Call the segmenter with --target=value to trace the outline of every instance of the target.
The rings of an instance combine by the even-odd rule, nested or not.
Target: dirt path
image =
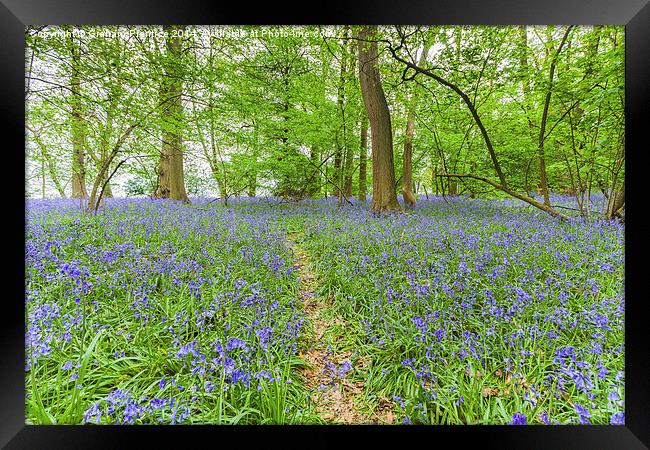
[[[309,268],[309,256],[297,243],[298,233],[288,234],[287,240],[294,254],[300,277],[300,296],[307,316],[312,325],[313,335],[308,345],[301,351],[299,356],[309,363],[309,367],[303,370],[306,385],[311,393],[310,397],[320,417],[330,423],[355,424],[374,423],[372,419],[358,411],[356,402],[363,392],[363,383],[350,381],[347,376],[352,369],[350,360],[351,352],[332,352],[328,350],[326,335],[331,336],[331,327],[346,330],[345,323],[340,317],[326,318],[323,313],[330,304],[324,299],[316,295],[318,280]]]

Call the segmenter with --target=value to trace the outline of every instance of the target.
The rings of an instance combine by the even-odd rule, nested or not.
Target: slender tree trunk
[[[345,26],[343,32],[343,39],[340,56],[340,70],[339,83],[337,97],[337,102],[341,116],[342,124],[340,139],[337,140],[337,150],[335,156],[335,175],[334,177],[335,183],[339,188],[337,193],[340,205],[343,201],[343,196],[347,197],[344,186],[346,177],[347,162],[342,159],[348,157],[347,144],[347,129],[346,104],[345,85],[347,73],[348,57],[348,51],[346,46],[346,42],[349,35],[349,27]]]
[[[248,193],[247,191],[249,197],[256,197],[257,179],[257,165],[259,157],[258,134],[257,123],[252,123],[255,127],[254,133],[253,164],[253,168],[250,173],[248,177]]]
[[[321,174],[318,168],[318,162],[320,158],[319,151],[315,146],[312,146],[310,150],[311,171],[310,174],[310,184],[307,195],[312,198],[319,194],[321,179]]]
[[[66,198],[65,190],[60,181],[58,176],[56,172],[56,168],[51,155],[47,147],[40,138],[31,128],[27,127],[32,132],[32,136],[35,142],[39,147],[41,152],[41,156],[43,163],[42,170],[45,171],[46,165],[48,170],[49,176],[61,198]],[[45,172],[43,173],[43,177],[45,177]]]
[[[411,189],[412,185],[412,142],[414,131],[414,113],[413,108],[409,108],[407,120],[406,132],[404,144],[403,157],[402,192],[405,208],[410,209],[415,207],[416,202],[416,198]]]
[[[462,26],[456,26],[453,31],[455,40],[455,63],[457,68],[461,68],[461,58],[463,30]],[[457,179],[451,178],[447,180],[448,195],[454,197],[458,195],[458,188]],[[451,171],[455,171],[458,159],[460,155],[460,147],[458,152],[450,151],[449,165]],[[458,102],[457,109],[458,115],[462,109],[463,99],[461,98]],[[458,122],[455,126],[459,126]]]
[[[538,150],[538,154],[540,177],[540,188],[544,197],[544,204],[550,206],[549,192],[545,160],[545,153],[544,146],[546,126],[550,101],[552,95],[554,74],[559,53],[564,45],[572,27],[568,27],[559,46],[552,59],[549,71],[549,86],[546,94],[540,127]]]
[[[327,184],[326,182],[324,187],[323,185],[323,192],[325,195],[325,200],[327,200]],[[330,164],[325,164],[325,180],[327,180],[328,179],[327,174],[327,168],[329,165]]]
[[[544,143],[545,129],[552,90],[552,82],[555,66],[553,60],[550,67],[549,86],[547,91],[540,125],[540,130],[538,142],[538,158],[540,181],[540,189],[544,199],[544,204],[548,206],[550,205],[550,200],[549,196],[545,162],[545,154]],[[550,41],[550,31],[548,35]]]
[[[355,147],[353,131],[352,131],[356,124],[348,123],[351,116],[347,110],[345,117],[348,118],[345,122],[345,140],[346,150],[344,172],[345,170],[344,191],[345,198],[351,198],[353,194],[353,177],[355,153],[354,150]],[[351,40],[347,43],[346,48],[345,57],[348,61],[346,65],[347,71],[345,81],[354,76],[354,57],[356,50],[356,45],[355,41]]]
[[[331,192],[332,196],[337,196],[338,199],[341,200],[341,193],[336,186],[340,185],[339,181],[340,181],[341,166],[342,158],[342,150],[341,146],[337,142],[337,146],[334,159],[333,174],[333,178],[335,181],[335,185],[332,185],[332,190]]]
[[[256,187],[257,185],[256,174],[257,173],[253,172],[252,173],[249,177],[248,182],[248,186],[247,195],[250,197],[255,197],[256,195]]]
[[[343,193],[346,198],[350,198],[352,195],[352,185],[354,154],[352,145],[347,145],[345,160],[344,170],[345,174],[344,178]]]
[[[367,188],[366,187],[367,158],[368,138],[368,119],[364,111],[362,116],[360,138],[359,172],[359,193],[358,197],[360,201],[366,201]]]
[[[405,208],[414,208],[416,203],[416,197],[412,191],[413,178],[412,175],[412,156],[415,114],[417,106],[417,96],[412,92],[411,97],[407,111],[407,121],[403,153],[402,191]],[[417,65],[422,66],[426,59],[429,48],[425,43]]]
[[[607,211],[606,218],[611,219],[621,216],[620,212],[621,212],[625,205],[625,197],[624,186],[620,191],[613,191],[610,195]]]
[[[257,165],[259,154],[259,150],[257,146],[257,140],[256,138],[254,143],[255,147],[253,150],[253,167],[248,176],[248,186],[247,193],[249,197],[256,197],[257,179]]]
[[[437,196],[439,195],[438,182],[436,170],[436,167],[432,165],[431,171],[432,177],[432,194],[435,188],[435,195]]]
[[[473,175],[475,174],[475,162],[473,159],[470,163],[470,174]],[[470,188],[470,198],[474,199],[475,198],[475,194],[473,189]]]
[[[364,26],[359,33],[359,74],[361,90],[371,129],[372,147],[372,211],[377,214],[401,210],[396,194],[393,152],[392,132],[390,114],[382,86],[377,62],[378,56],[378,48],[375,36],[377,32],[377,26]]]
[[[46,182],[45,171],[45,160],[41,160],[41,164],[42,192],[42,198],[45,199]]]
[[[215,177],[218,186],[221,204],[227,205],[227,199],[228,195],[225,180],[225,173],[222,177],[222,175],[217,167],[212,167],[213,176]]]
[[[171,36],[171,31],[178,28],[170,26],[166,26],[162,28],[169,33],[166,37],[167,60],[167,67],[162,81],[161,92],[162,100],[166,100],[163,109],[163,120],[164,126],[163,130],[161,155],[159,167],[159,184],[157,197],[178,200],[189,203],[184,182],[182,139],[180,127],[182,123],[182,100],[181,95],[182,91],[181,62],[181,39],[177,36]]]
[[[458,194],[457,184],[456,180],[452,179],[451,179],[449,180],[448,181],[448,195],[453,196],[457,196]]]
[[[155,195],[158,198],[164,198],[166,199],[171,197],[171,169],[172,171],[171,162],[171,143],[169,142],[170,134],[166,129],[168,125],[165,123],[163,127],[161,152],[158,167],[158,186]],[[161,100],[163,100],[166,91],[164,87],[161,90]],[[168,112],[164,112],[163,117],[167,116]]]
[[[524,24],[518,28],[519,35],[518,46],[520,61],[520,75],[522,84],[523,98],[524,103],[523,105],[527,120],[530,139],[533,148],[537,146],[538,142],[537,141],[538,138],[535,133],[535,127],[531,118],[532,110],[531,85],[530,80],[528,59],[527,55],[528,49],[527,29]],[[526,175],[524,189],[527,193],[531,191],[528,185],[528,178]]]
[[[625,158],[625,147],[623,142],[620,154],[615,163],[611,184],[611,189],[608,197],[608,201],[606,213],[606,218],[611,219],[621,216],[620,212],[625,207],[625,181],[624,179],[619,190],[617,185],[620,174]]]
[[[107,182],[106,185],[104,195],[104,197],[109,198],[113,198],[112,188],[110,182]]]
[[[82,115],[82,111],[80,88],[80,49],[74,40],[74,35],[70,35],[69,42],[72,56],[71,67],[71,77],[70,81],[71,91],[71,102],[72,128],[71,132],[73,153],[72,160],[72,198],[87,198],[86,182],[85,153],[84,147],[85,139],[85,126]]]

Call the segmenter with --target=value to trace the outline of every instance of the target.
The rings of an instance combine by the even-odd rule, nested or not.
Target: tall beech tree
[[[76,41],[79,39],[71,33],[68,37],[69,41],[69,48],[71,57],[70,70],[70,96],[71,118],[72,160],[72,192],[71,196],[74,198],[87,198],[86,183],[85,150],[86,139],[85,132],[86,127],[82,113],[81,77],[80,74],[81,56],[80,43]]]
[[[156,196],[160,198],[168,198],[185,202],[189,202],[185,187],[183,164],[183,142],[182,135],[183,113],[182,97],[183,83],[183,69],[181,36],[185,26],[164,26],[163,29],[166,33],[165,41],[166,45],[165,72],[161,80],[160,97],[163,108],[161,124],[163,128],[161,152],[159,164],[159,175]]]
[[[371,129],[372,149],[372,199],[371,208],[374,213],[379,214],[386,212],[402,211],[397,199],[393,155],[393,140],[390,113],[384,92],[382,87],[378,64],[377,26],[362,26],[358,34],[359,76],[362,95]]]

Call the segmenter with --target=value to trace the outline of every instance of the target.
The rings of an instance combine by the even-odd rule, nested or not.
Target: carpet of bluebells
[[[328,200],[289,203],[261,200],[241,200],[228,207],[196,199],[191,206],[162,201],[110,199],[102,213],[91,217],[82,214],[72,200],[29,200],[27,206],[26,269],[26,418],[29,423],[175,424],[180,423],[319,423],[300,374],[299,350],[307,344],[309,323],[300,302],[298,272],[286,236],[299,231],[299,243],[308,253],[321,287],[316,295],[333,299],[331,309],[349,324],[333,351],[354,350],[343,377],[364,381],[363,399],[369,411],[387,398],[403,424],[624,424],[624,225],[579,217],[563,223],[517,201],[489,201],[439,197],[420,201],[412,213],[375,218],[366,204],[341,207]],[[571,206],[568,198],[553,200]]]
[[[379,220],[372,217],[365,207],[346,208],[333,215],[331,206],[315,205],[305,217],[305,239],[303,244],[320,263],[317,269],[341,313],[355,329],[352,333],[359,361],[365,354],[373,358],[370,373],[364,375],[369,397],[392,399],[404,423],[447,424],[472,423],[495,424],[622,424],[624,420],[624,227],[619,223],[577,219],[564,224],[518,201],[474,201],[459,198],[421,201],[414,213]],[[570,199],[554,198],[554,203],[568,205]]]
[[[105,211],[94,217],[83,216],[72,201],[30,201],[27,206],[26,267],[26,355],[27,421],[34,423],[172,423],[289,423],[310,421],[306,394],[295,374],[295,366],[301,364],[296,356],[304,320],[291,253],[285,244],[284,235],[270,228],[273,221],[260,210],[254,214],[203,204],[187,206],[161,201],[112,200]]]

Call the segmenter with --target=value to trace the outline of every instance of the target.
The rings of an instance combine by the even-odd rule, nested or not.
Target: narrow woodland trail
[[[295,256],[300,278],[300,294],[308,320],[311,322],[313,331],[310,342],[301,351],[299,356],[310,364],[303,372],[307,388],[311,391],[310,399],[316,407],[319,416],[327,422],[343,424],[367,424],[376,422],[358,410],[358,399],[363,395],[363,383],[350,381],[345,377],[351,371],[350,351],[343,352],[329,351],[325,336],[333,334],[334,327],[338,330],[348,329],[344,320],[340,317],[326,318],[323,313],[330,305],[329,301],[316,295],[318,280],[310,270],[309,255],[296,243],[299,233],[292,233],[287,236],[288,243]],[[336,339],[342,339],[341,335]]]

